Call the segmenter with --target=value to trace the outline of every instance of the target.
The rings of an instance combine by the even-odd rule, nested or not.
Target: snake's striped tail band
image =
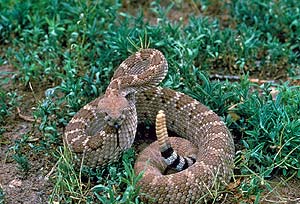
[[[157,115],[156,120],[156,134],[160,148],[161,154],[165,163],[167,164],[167,166],[177,171],[181,171],[187,168],[196,162],[195,158],[187,156],[188,157],[181,156],[177,154],[177,153],[172,147],[168,139],[168,135],[166,125],[166,120],[165,116],[164,111],[160,110]]]

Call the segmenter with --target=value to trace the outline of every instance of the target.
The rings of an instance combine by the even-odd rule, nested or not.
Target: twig
[[[237,81],[241,80],[241,77],[236,75],[225,75],[213,74],[209,76],[212,79],[229,80]],[[266,80],[254,78],[249,78],[250,83],[251,82],[260,84],[265,83],[275,83],[275,80]]]
[[[60,160],[59,159],[51,169],[49,173],[45,176],[44,180],[47,180],[45,181],[49,180],[49,178],[51,175],[55,170]]]
[[[23,115],[21,112],[19,107],[16,107],[17,111],[19,117],[24,120],[30,122],[35,122],[35,119],[32,117]]]
[[[296,198],[294,199],[290,198],[286,198],[282,197],[283,198],[279,198],[284,200],[276,200],[264,199],[265,201],[273,203],[287,203],[294,202],[292,203],[299,201],[300,201],[300,198]]]

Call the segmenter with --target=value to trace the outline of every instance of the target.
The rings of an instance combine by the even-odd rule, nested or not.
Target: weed
[[[18,164],[18,169],[23,172],[26,173],[30,170],[30,164],[26,155],[19,154],[15,154],[14,153],[13,158]]]
[[[226,202],[226,198],[230,192],[229,192],[223,188],[225,187],[220,183],[222,183],[218,178],[218,176],[213,176],[213,180],[212,185],[210,188],[206,187],[206,193],[195,203],[212,203],[210,204],[220,203],[222,199],[224,203],[225,200]]]
[[[126,12],[119,12],[123,4],[113,1],[37,1],[10,1],[0,0],[0,44],[0,64],[12,64],[17,70],[14,77],[17,87],[27,88],[33,82],[47,88],[44,99],[39,101],[33,115],[37,122],[35,125],[42,135],[34,149],[55,157],[58,161],[55,174],[52,180],[55,186],[50,200],[64,203],[103,201],[119,203],[139,202],[136,184],[140,177],[133,176],[132,161],[124,158],[120,165],[112,165],[103,170],[93,170],[82,167],[78,174],[72,162],[72,156],[62,145],[63,128],[83,105],[103,94],[117,66],[132,53],[142,47],[150,47],[159,49],[165,54],[169,65],[169,73],[161,85],[186,93],[208,106],[220,115],[236,137],[237,154],[236,165],[237,174],[244,178],[239,188],[244,197],[258,203],[264,187],[269,187],[265,180],[275,175],[296,176],[300,178],[299,153],[300,102],[299,86],[292,86],[288,82],[268,83],[259,86],[250,82],[249,77],[277,79],[285,80],[288,76],[299,80],[299,31],[299,0],[253,1],[236,0],[219,3],[213,0],[192,1],[194,6],[201,5],[201,9],[216,16],[191,16],[186,23],[180,20],[175,22],[166,16],[176,7],[180,7],[184,2],[178,1],[163,7],[158,0],[151,3],[149,11],[155,23],[146,19],[144,13],[139,11],[135,17]],[[5,125],[5,120],[19,104],[19,97],[16,91],[0,89],[0,123]],[[25,152],[28,147],[25,135],[10,148],[15,154],[14,158],[23,172],[31,168]],[[221,81],[209,79],[212,73],[235,75],[240,77],[240,82]],[[225,24],[219,14],[223,9],[229,18]],[[270,91],[275,87],[278,93],[275,98]],[[220,191],[210,192],[215,199]],[[4,78],[0,83],[5,85],[10,79]],[[86,181],[82,181],[83,174],[91,178]],[[93,179],[98,181],[92,189]],[[3,126],[0,132],[6,131]]]
[[[0,145],[5,144],[5,143],[2,139],[3,135],[1,135],[5,132],[5,128],[0,128],[0,142],[1,140]]]
[[[1,186],[0,187],[0,204],[4,204],[5,202],[5,195],[3,190]]]
[[[256,172],[263,172],[272,169],[275,171],[279,171],[285,175],[291,174],[295,171],[299,171],[298,158],[298,153],[300,145],[300,141],[297,139],[300,134],[298,130],[299,124],[299,117],[297,108],[299,104],[299,87],[291,87],[283,86],[277,96],[276,100],[272,100],[270,93],[269,85],[266,85],[262,88],[263,94],[253,93],[237,106],[237,113],[247,119],[246,130],[244,131],[245,135],[242,141],[245,148],[250,150],[244,155],[246,159],[250,159],[246,167],[254,168]],[[286,172],[287,166],[290,167],[290,172]],[[285,105],[287,104],[294,104],[292,105]]]
[[[133,168],[131,164],[129,164],[125,161],[123,161],[123,166],[124,170],[123,175],[115,175],[116,173],[115,169],[112,167],[110,167],[109,172],[109,174],[114,182],[108,181],[106,181],[107,185],[99,184],[93,187],[92,189],[94,193],[94,194],[99,201],[103,203],[141,203],[138,198],[139,196],[139,188],[137,185],[138,181],[142,178],[142,173],[138,174],[140,175],[135,175],[134,169]],[[120,191],[122,192],[120,195]]]
[[[9,110],[8,106],[6,102],[6,93],[1,91],[0,94],[0,103],[1,107],[0,112],[0,121],[4,121],[4,117],[7,115],[8,115]]]
[[[27,134],[24,134],[21,139],[16,140],[13,146],[10,147],[9,151],[13,151],[13,159],[17,162],[19,170],[26,174],[30,169],[30,163],[27,157],[26,148],[28,148],[27,144],[28,138],[29,138]]]
[[[50,202],[58,202],[71,203],[74,201],[77,203],[86,203],[89,191],[89,183],[83,184],[81,180],[81,172],[76,172],[74,163],[72,159],[72,154],[67,147],[64,146],[64,148],[59,148],[59,151],[57,165],[53,167],[56,168],[55,177],[55,184],[52,193],[50,197]]]
[[[72,154],[66,146],[64,149],[59,148],[59,159],[56,166],[56,172],[54,177],[55,183],[53,191],[50,197],[50,202],[59,202],[70,203],[74,202],[79,203],[92,203],[96,201],[103,203],[139,203],[138,196],[139,189],[137,186],[137,182],[141,179],[142,173],[138,176],[135,175],[132,165],[133,156],[133,152],[129,151],[123,155],[123,165],[113,165],[103,169],[97,169],[96,171],[87,167],[81,166],[79,172],[75,170],[76,168],[74,163]],[[97,183],[102,183],[91,187],[93,180],[98,180]],[[88,181],[82,182],[85,177]]]
[[[11,114],[12,110],[16,108],[18,105],[21,98],[16,92],[6,92],[0,88],[0,124],[3,124],[5,120],[5,118]]]

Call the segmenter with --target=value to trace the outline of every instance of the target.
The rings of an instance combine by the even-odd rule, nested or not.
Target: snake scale
[[[156,142],[147,147],[139,156],[135,164],[136,173],[144,171],[143,177],[138,184],[141,188],[141,199],[146,202],[151,200],[155,203],[201,203],[200,198],[218,183],[225,185],[229,180],[233,170],[234,146],[232,137],[225,125],[215,113],[199,102],[184,94],[167,88],[157,87],[164,78],[168,70],[168,64],[163,54],[155,49],[141,49],[141,50],[127,58],[116,70],[104,95],[87,104],[75,114],[65,129],[64,139],[69,147],[80,159],[84,158],[84,164],[91,167],[97,167],[106,165],[117,160],[124,151],[132,146],[136,132],[137,124],[146,122],[155,123],[156,115],[160,109],[165,111],[167,120],[166,124],[168,130],[172,131],[189,141],[188,142],[181,138],[170,141],[176,150],[182,155],[194,154],[196,160],[193,165],[182,171],[172,174],[162,174],[161,156]]]

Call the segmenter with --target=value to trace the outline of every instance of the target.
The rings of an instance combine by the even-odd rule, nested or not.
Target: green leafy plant
[[[74,202],[81,203],[91,203],[95,202],[108,203],[141,203],[138,199],[139,188],[137,187],[137,183],[141,178],[142,174],[136,176],[133,169],[132,164],[134,154],[132,151],[128,151],[123,155],[123,159],[122,165],[118,165],[108,166],[107,168],[94,170],[87,167],[81,166],[79,172],[77,171],[74,161],[74,157],[67,147],[59,150],[59,159],[55,167],[56,171],[54,176],[55,182],[54,189],[50,198],[50,202],[61,202],[70,203]],[[100,184],[95,185],[91,188],[92,183],[96,179]],[[83,182],[83,178],[87,178],[88,182]]]
[[[28,148],[27,142],[28,140],[28,135],[24,134],[21,139],[16,140],[14,144],[14,145],[8,150],[13,152],[13,154],[12,158],[16,161],[18,165],[18,169],[26,174],[27,174],[30,169],[31,166],[26,153],[26,148]]]
[[[141,203],[138,198],[139,196],[139,188],[137,185],[138,181],[142,178],[142,172],[138,175],[136,175],[132,166],[124,161],[123,160],[124,171],[123,175],[113,175],[117,172],[114,172],[114,168],[110,168],[109,173],[112,178],[112,181],[118,181],[116,182],[108,182],[107,185],[100,184],[96,185],[92,188],[94,194],[99,201],[103,203]],[[123,191],[122,188],[125,184],[126,188]],[[123,192],[120,194],[119,190]]]
[[[18,106],[19,100],[22,98],[15,92],[6,92],[0,88],[0,125],[1,123],[3,124],[5,120],[6,117],[11,114],[12,110],[16,108]]]
[[[58,160],[55,167],[56,169],[54,187],[52,193],[50,197],[50,202],[59,202],[70,203],[74,202],[81,203],[86,203],[88,200],[89,188],[89,183],[85,185],[82,183],[81,176],[81,171],[76,172],[75,165],[73,161],[72,154],[68,148],[64,147],[59,149]]]
[[[238,188],[243,197],[257,203],[261,198],[263,191],[271,189],[267,180],[275,175],[300,178],[299,153],[300,99],[298,86],[285,82],[288,77],[295,80],[299,79],[300,68],[299,35],[299,0],[253,1],[237,0],[223,2],[212,0],[191,1],[194,9],[201,9],[204,16],[191,15],[188,19],[175,21],[170,18],[175,10],[185,5],[183,1],[167,4],[157,1],[147,4],[151,7],[144,13],[140,9],[135,16],[125,10],[124,2],[106,1],[36,1],[10,1],[0,0],[0,54],[0,64],[10,64],[16,69],[12,87],[8,90],[0,89],[0,112],[1,134],[6,131],[5,122],[19,103],[20,99],[19,91],[30,89],[32,84],[37,84],[41,97],[36,102],[33,114],[35,121],[33,134],[37,132],[39,141],[29,147],[25,136],[15,142],[9,149],[15,153],[13,157],[21,171],[27,171],[30,167],[30,160],[25,150],[41,153],[51,161],[58,160],[52,180],[55,185],[50,200],[68,203],[76,202],[91,203],[95,201],[117,203],[139,203],[137,183],[141,175],[134,175],[131,156],[120,161],[120,165],[113,165],[101,170],[94,170],[82,167],[79,172],[74,166],[71,155],[62,144],[63,128],[81,107],[95,98],[103,94],[117,66],[132,53],[142,47],[156,48],[162,51],[168,60],[169,68],[168,75],[161,85],[184,92],[205,104],[220,115],[234,135],[237,153],[236,160],[236,176],[243,179]],[[262,85],[252,83],[250,78],[262,78],[270,81]],[[212,78],[216,75],[224,77],[229,76],[238,81],[232,81],[230,77],[221,80]],[[220,191],[209,192],[215,201]],[[1,142],[2,146],[13,142]],[[11,79],[3,79],[2,84]]]
[[[0,204],[4,204],[5,202],[5,195],[3,190],[1,186],[0,189]]]

